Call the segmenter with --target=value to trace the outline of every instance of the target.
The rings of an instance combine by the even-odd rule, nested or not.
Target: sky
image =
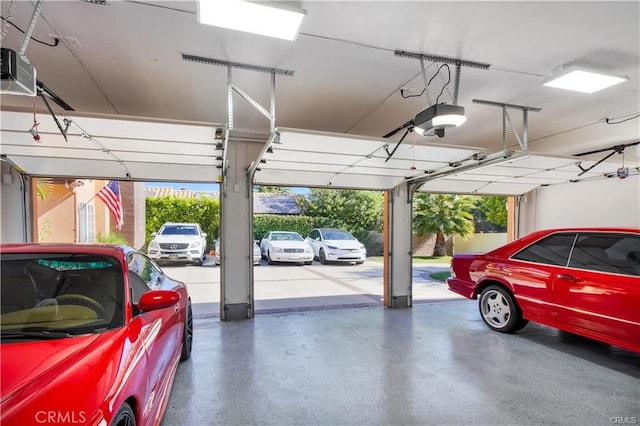
[[[198,183],[176,182],[145,182],[145,187],[168,187],[176,189],[185,189],[195,191],[215,192],[219,191],[219,185],[216,183]],[[309,188],[295,188],[290,188],[292,193],[299,194],[305,194],[309,193]]]

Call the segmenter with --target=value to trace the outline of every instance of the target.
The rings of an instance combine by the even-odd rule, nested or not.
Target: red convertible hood
[[[0,367],[0,374],[2,378],[0,386],[0,393],[3,404],[21,389],[38,380],[48,383],[60,372],[65,371],[79,362],[80,358],[86,355],[87,348],[97,341],[105,338],[108,333],[80,336],[53,340],[22,342],[3,343],[1,348]]]

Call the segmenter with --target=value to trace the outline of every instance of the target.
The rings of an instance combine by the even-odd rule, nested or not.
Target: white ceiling
[[[397,154],[416,145],[416,169],[430,169],[432,158],[423,155],[420,146],[438,144],[457,149],[492,151],[503,149],[502,109],[472,102],[477,99],[541,108],[528,116],[529,152],[560,157],[639,141],[640,2],[482,2],[422,2],[300,1],[307,14],[297,40],[290,42],[200,25],[196,19],[196,1],[108,1],[106,6],[84,2],[45,0],[33,32],[33,38],[50,43],[54,34],[62,40],[56,48],[31,40],[25,54],[37,71],[39,80],[81,114],[152,118],[172,123],[176,120],[205,123],[203,129],[228,120],[226,67],[183,61],[182,54],[294,71],[294,76],[277,76],[275,87],[276,121],[277,127],[343,134],[377,140],[409,120],[428,105],[426,96],[403,99],[399,89],[406,88],[417,94],[425,87],[418,60],[394,56],[396,49],[490,64],[489,70],[461,67],[459,104],[466,108],[467,122],[441,139],[409,134]],[[540,82],[561,64],[590,65],[630,77],[627,82],[591,95],[544,87]],[[269,74],[233,69],[232,82],[269,110],[270,79]],[[269,130],[269,122],[251,105],[235,93],[233,114],[235,130],[263,134]],[[200,164],[204,169],[216,162],[202,154],[200,143],[190,143],[171,158],[155,158],[184,173],[180,164]],[[35,2],[16,1],[11,22],[26,31]],[[2,110],[32,110],[33,98],[3,94]],[[19,51],[23,34],[3,21],[3,46]],[[429,86],[432,103],[444,85],[444,71]],[[339,165],[352,159],[327,155],[312,162]],[[519,135],[524,128],[519,110],[508,110]],[[398,171],[389,173],[389,181],[412,172],[405,164],[396,164]],[[506,145],[511,149],[520,149],[511,129],[507,128]],[[638,149],[626,149],[625,162],[638,161]],[[22,136],[30,142],[30,118],[22,126]],[[439,101],[451,102],[453,80]],[[218,172],[207,169],[201,180],[215,180]],[[0,13],[7,19],[11,2],[3,1]],[[267,180],[270,165],[268,161],[257,175]],[[438,65],[427,60],[427,74],[430,79]],[[38,115],[48,115],[41,99],[37,101]],[[392,147],[401,138],[402,131],[388,139]],[[596,160],[606,156],[607,152],[586,157]],[[335,170],[313,170],[309,172],[334,174]],[[130,154],[128,160],[134,164],[141,158]],[[65,115],[59,107],[51,103],[57,114]],[[357,165],[363,177],[367,167]],[[116,173],[122,166],[107,169]],[[393,169],[395,157],[387,163]],[[77,166],[68,164],[72,174]]]

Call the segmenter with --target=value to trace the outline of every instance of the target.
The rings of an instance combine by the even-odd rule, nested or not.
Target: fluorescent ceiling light
[[[606,74],[575,66],[562,66],[555,72],[553,76],[542,82],[546,86],[553,87],[576,91],[586,93],[592,93],[628,80],[627,76],[619,76]]]
[[[423,111],[417,114],[414,121],[414,130],[420,134],[426,136],[436,135],[441,138],[445,136],[445,130],[456,128],[466,121],[466,117],[464,114],[464,107],[456,105],[443,104],[435,104]]]
[[[198,0],[198,21],[203,24],[211,25],[256,34],[293,41],[297,37],[302,20],[306,13],[302,10],[294,10],[271,6],[279,3],[275,2],[261,3],[239,0]]]

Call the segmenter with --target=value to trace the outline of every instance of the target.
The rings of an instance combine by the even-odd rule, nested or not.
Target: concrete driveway
[[[267,265],[264,260],[261,265],[254,267],[254,295],[257,314],[287,311],[382,305],[383,286],[382,263],[369,261],[361,265],[340,264],[322,265],[315,261],[312,265],[302,266],[291,264]],[[220,268],[213,265],[212,259],[207,259],[202,267],[187,265],[166,265],[162,268],[169,276],[187,284],[194,308],[194,314],[198,317],[218,316],[220,297]],[[416,263],[413,267],[413,303],[423,303],[431,300],[464,299],[449,291],[446,283],[429,279],[429,274],[448,270],[450,264],[434,264]]]

